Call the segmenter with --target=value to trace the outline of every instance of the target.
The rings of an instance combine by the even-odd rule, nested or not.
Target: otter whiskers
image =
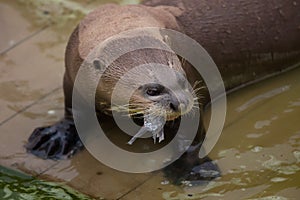
[[[136,103],[138,104],[129,103],[131,104],[117,105],[112,105],[109,110],[112,111],[114,111],[120,113],[124,113],[124,116],[136,116],[144,114],[144,105],[141,103]]]

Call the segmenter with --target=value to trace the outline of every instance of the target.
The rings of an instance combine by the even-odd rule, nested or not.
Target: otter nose
[[[185,107],[184,103],[178,101],[177,98],[173,98],[170,103],[170,105],[169,105],[172,110],[176,112],[179,112],[185,109]]]
[[[180,99],[180,95],[175,96],[174,94],[170,100],[169,104],[170,108],[171,109],[175,112],[184,112],[186,108],[187,104],[185,99],[183,99],[187,97],[181,98]]]
[[[174,111],[176,112],[179,111],[179,103],[177,102],[171,102],[170,104],[170,108]]]
[[[186,108],[186,107],[183,103],[175,102],[171,102],[170,105],[170,107],[173,111],[178,112],[184,111]]]

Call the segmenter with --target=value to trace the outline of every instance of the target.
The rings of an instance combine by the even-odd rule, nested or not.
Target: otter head
[[[133,116],[148,113],[155,115],[165,115],[166,120],[173,120],[182,115],[191,111],[196,101],[195,95],[193,89],[186,78],[185,74],[181,67],[177,68],[169,62],[169,64],[150,63],[139,65],[131,69],[124,74],[115,85],[111,100],[112,102],[112,109],[118,111],[125,111]],[[177,63],[179,67],[182,63]]]
[[[115,49],[126,46],[127,42],[132,40],[147,43],[155,44],[158,48],[143,48],[128,52],[123,54],[114,61],[105,71],[100,81],[98,90],[100,95],[105,101],[111,105],[111,111],[127,112],[131,115],[142,115],[147,112],[156,115],[165,115],[167,120],[173,120],[182,115],[191,111],[196,101],[194,92],[187,79],[181,63],[177,55],[171,51],[165,42],[150,35],[151,36],[141,36],[125,38],[120,38],[110,43],[111,49]]]

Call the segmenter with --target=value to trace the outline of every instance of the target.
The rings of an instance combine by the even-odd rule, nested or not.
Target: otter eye
[[[145,95],[148,96],[156,96],[160,95],[165,92],[165,90],[164,86],[161,85],[156,83],[151,83],[144,85],[139,88],[140,89],[142,89]]]
[[[160,94],[161,92],[162,91],[158,89],[160,88],[149,88],[146,90],[146,94],[150,96],[156,96]]]

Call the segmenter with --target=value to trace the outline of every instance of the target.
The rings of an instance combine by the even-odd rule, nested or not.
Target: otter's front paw
[[[65,159],[70,157],[76,153],[76,152],[84,147],[80,140],[75,127],[73,120],[63,119],[63,120],[51,126],[43,127],[36,128],[31,135],[28,140],[28,142],[25,146],[27,151],[41,158],[46,159],[50,158],[51,159]]]
[[[196,162],[190,163],[191,159],[187,159],[187,156],[183,156],[168,166],[163,170],[165,175],[173,184],[180,185],[186,182],[198,184],[205,184],[209,181],[221,176],[221,174],[219,168],[210,158],[206,157],[202,159],[198,158]]]

